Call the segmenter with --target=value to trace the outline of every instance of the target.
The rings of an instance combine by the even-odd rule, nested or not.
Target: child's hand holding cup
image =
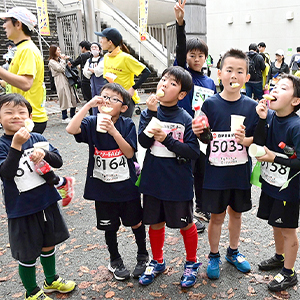
[[[241,124],[242,126],[245,119],[245,117],[240,115],[231,115],[231,132],[235,132],[238,130],[236,129],[241,129]]]

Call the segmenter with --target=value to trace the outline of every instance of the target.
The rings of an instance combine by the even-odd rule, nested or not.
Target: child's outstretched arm
[[[73,134],[73,135],[81,133],[81,129],[80,127],[83,119],[91,108],[93,107],[97,107],[99,105],[103,104],[104,102],[103,98],[100,96],[95,96],[95,97],[85,104],[77,114],[73,117],[71,121],[66,128],[66,130],[69,134]]]
[[[186,1],[187,0],[180,0],[175,4],[174,9],[176,20],[176,34],[177,38],[176,53],[176,59],[178,66],[180,66],[184,68],[186,67],[186,35],[185,31],[184,12],[184,8]]]

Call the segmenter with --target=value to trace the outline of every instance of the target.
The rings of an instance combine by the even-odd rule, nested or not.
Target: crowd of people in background
[[[62,53],[58,45],[50,45],[48,66],[54,81],[63,123],[68,124],[66,130],[76,138],[76,142],[89,144],[89,160],[84,198],[95,202],[98,229],[103,230],[110,257],[108,268],[117,280],[126,280],[132,275],[142,285],[150,285],[166,268],[163,250],[166,226],[180,229],[186,252],[186,260],[180,282],[181,288],[189,288],[195,284],[200,263],[197,257],[198,233],[203,233],[208,222],[209,260],[206,272],[209,279],[220,278],[221,256],[219,246],[223,221],[229,213],[229,242],[225,259],[239,271],[247,274],[252,268],[238,248],[243,213],[252,209],[250,178],[252,167],[248,149],[253,142],[269,146],[264,148],[265,153],[257,158],[260,163],[271,162],[278,169],[291,170],[291,173],[278,171],[271,181],[267,167],[262,168],[262,187],[258,217],[268,221],[273,228],[276,254],[258,265],[261,270],[282,269],[267,286],[272,291],[280,291],[297,284],[297,277],[294,268],[298,247],[297,231],[299,215],[299,185],[295,179],[283,193],[279,193],[280,184],[293,176],[299,181],[300,161],[287,155],[283,157],[276,139],[286,139],[300,155],[299,118],[296,113],[300,106],[300,46],[287,65],[284,50],[278,49],[273,60],[267,52],[265,42],[249,44],[248,51],[233,49],[221,53],[217,65],[219,92],[211,75],[213,60],[204,41],[197,38],[186,39],[184,14],[185,0],[179,0],[174,7],[176,22],[176,58],[174,65],[165,70],[157,86],[157,93],[149,96],[146,109],[142,112],[137,133],[132,117],[136,105],[140,99],[137,91],[151,74],[149,68],[131,55],[118,28],[107,28],[95,34],[95,39],[100,36],[100,41],[80,41],[81,54],[75,59]],[[6,204],[9,221],[9,233],[13,257],[19,261],[19,273],[26,291],[25,299],[50,299],[44,292],[70,293],[76,286],[75,282],[62,279],[55,271],[55,245],[67,239],[69,234],[56,202],[60,199],[55,185],[40,178],[40,174],[25,173],[14,179],[20,162],[31,164],[34,170],[37,163],[46,162],[60,168],[62,161],[57,149],[48,143],[48,149],[35,150],[34,143],[47,141],[41,134],[45,131],[48,119],[45,106],[44,63],[40,52],[31,39],[37,18],[25,8],[15,7],[0,16],[4,21],[3,27],[10,42],[6,44],[8,51],[4,56],[5,64],[0,69],[1,86],[5,87],[7,95],[0,99],[0,118],[5,134],[0,139],[0,175],[5,184]],[[121,221],[126,226],[131,227],[137,244],[137,261],[132,274],[126,268],[118,249],[117,234]],[[46,278],[42,290],[38,287],[35,277],[35,261],[40,256]],[[137,138],[141,146],[147,149],[141,177],[136,167]],[[246,117],[245,122],[234,130],[230,126],[230,118],[234,113]],[[145,224],[149,226],[149,237],[153,256],[151,261],[146,246]],[[76,112],[79,101],[78,91],[80,87],[86,104]],[[45,238],[38,225],[41,221],[46,226],[50,237]],[[23,236],[14,229],[25,226],[29,235]],[[31,130],[26,130],[25,122],[32,117],[34,124]],[[28,199],[39,200],[38,205],[23,205]],[[27,241],[37,236],[39,242],[33,245]],[[63,178],[56,178],[62,187],[66,185]],[[14,196],[20,206],[11,204]],[[107,114],[100,122],[98,116]],[[156,126],[149,128],[154,119]],[[11,122],[11,118],[16,118],[18,122]],[[143,196],[143,208],[141,204],[141,192]],[[268,103],[265,94],[270,94]]]

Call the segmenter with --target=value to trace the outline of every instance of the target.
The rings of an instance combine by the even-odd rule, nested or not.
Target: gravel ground
[[[245,275],[225,261],[226,248],[228,247],[228,219],[224,222],[220,244],[220,251],[222,262],[220,279],[212,281],[206,277],[207,257],[209,250],[207,231],[199,235],[198,254],[199,259],[203,264],[200,268],[196,285],[188,290],[182,290],[179,285],[185,259],[183,242],[179,230],[166,229],[166,238],[164,250],[167,267],[166,272],[158,277],[153,284],[147,287],[143,287],[138,284],[137,280],[131,279],[125,282],[117,282],[106,269],[109,257],[104,240],[104,234],[96,229],[96,221],[93,202],[84,200],[83,193],[88,156],[87,145],[76,143],[73,137],[66,133],[64,124],[61,124],[59,112],[50,115],[48,126],[44,135],[54,146],[58,148],[64,160],[64,166],[56,172],[63,176],[72,176],[76,178],[75,199],[66,207],[62,210],[71,235],[66,242],[57,246],[57,272],[64,278],[75,280],[78,285],[75,291],[67,295],[53,293],[49,296],[54,299],[100,299],[104,298],[119,299],[257,299],[300,299],[300,295],[297,286],[283,293],[276,294],[268,292],[266,283],[278,273],[276,271],[268,272],[259,271],[257,265],[260,261],[270,257],[274,252],[274,245],[271,227],[255,217],[258,205],[259,190],[253,187],[253,206],[252,210],[244,214],[239,249],[246,256],[252,267],[251,273]],[[24,291],[18,273],[18,263],[12,259],[8,243],[7,222],[4,205],[0,204],[0,299],[24,299]],[[135,267],[136,248],[133,235],[130,229],[121,227],[118,234],[119,247],[125,264],[130,271]],[[41,285],[43,281],[43,270],[38,262],[37,269],[37,281]],[[137,125],[139,116],[135,115],[133,119]],[[300,270],[299,262],[296,262],[296,270]],[[147,238],[147,244],[150,251],[150,244]]]

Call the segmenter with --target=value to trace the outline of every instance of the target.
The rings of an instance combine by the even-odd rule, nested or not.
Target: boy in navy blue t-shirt
[[[254,130],[258,120],[255,110],[257,104],[254,100],[240,94],[240,89],[249,78],[247,55],[240,50],[232,49],[224,54],[218,74],[224,84],[224,90],[219,94],[212,96],[203,103],[202,110],[206,115],[212,130],[213,139],[208,146],[206,157],[203,190],[203,205],[207,211],[211,212],[211,217],[208,229],[208,235],[210,246],[209,262],[207,269],[207,274],[210,279],[217,279],[220,275],[220,263],[219,244],[223,222],[227,211],[229,215],[229,227],[230,242],[227,251],[226,260],[231,263],[240,271],[244,273],[250,271],[250,265],[239,251],[238,246],[241,227],[242,212],[250,210],[252,206],[250,177],[251,173],[251,160],[246,149],[252,143]],[[239,115],[245,117],[244,125],[233,131],[231,127],[231,115]],[[200,138],[204,125],[193,119],[193,129],[196,135]]]
[[[144,271],[148,260],[148,253],[146,249],[146,237],[145,228],[142,222],[143,216],[139,191],[135,183],[137,179],[134,163],[132,158],[137,148],[137,138],[135,125],[131,119],[119,115],[126,111],[130,100],[130,96],[126,90],[118,84],[114,83],[110,83],[103,86],[100,96],[96,96],[83,106],[83,107],[73,118],[66,128],[67,132],[74,135],[77,142],[87,143],[89,147],[89,158],[85,188],[84,193],[84,198],[95,201],[97,220],[97,228],[105,231],[105,238],[110,256],[110,262],[108,268],[114,275],[117,280],[124,280],[130,278],[130,273],[124,265],[118,250],[117,237],[117,232],[121,223],[120,218],[124,226],[129,226],[132,228],[138,248],[137,257],[137,264],[132,274],[134,278],[138,278]],[[100,113],[106,113],[106,117],[97,125],[97,116],[91,116],[85,117],[89,109],[97,106]]]
[[[50,144],[49,151],[45,150],[35,149],[33,145],[38,142],[46,142],[45,138],[39,133],[30,133],[25,127],[25,123],[32,113],[32,108],[29,102],[22,95],[12,93],[0,97],[0,120],[5,133],[0,139],[0,174],[3,185],[4,200],[8,219],[9,238],[12,255],[19,263],[19,275],[26,290],[25,299],[31,300],[38,299],[52,300],[43,293],[57,291],[63,293],[71,292],[77,285],[72,281],[67,281],[56,275],[55,264],[55,246],[69,238],[69,233],[57,203],[61,198],[53,184],[48,184],[35,170],[35,165],[43,160],[53,167],[58,168],[62,166],[62,159],[57,149]],[[39,256],[46,277],[42,291],[36,284],[36,260]]]
[[[149,97],[146,103],[148,108],[142,112],[139,127],[139,141],[142,147],[147,148],[140,179],[140,190],[143,194],[144,223],[150,225],[149,234],[153,258],[146,270],[139,280],[140,284],[145,285],[152,283],[156,275],[165,271],[165,261],[163,255],[163,249],[165,234],[165,225],[171,228],[179,228],[184,240],[186,255],[185,271],[181,278],[181,287],[191,287],[195,283],[199,265],[196,254],[198,238],[196,226],[193,221],[193,179],[191,165],[191,159],[197,159],[200,152],[197,139],[192,130],[192,118],[186,111],[177,105],[178,101],[182,100],[192,87],[192,79],[190,74],[181,67],[176,66],[164,70],[162,77],[157,87],[158,93]],[[152,130],[146,127],[155,120],[156,122]],[[157,108],[158,100],[160,103]]]
[[[194,118],[195,107],[200,106],[200,108],[205,100],[216,93],[216,87],[214,81],[203,73],[202,68],[208,56],[208,46],[204,41],[198,38],[191,38],[186,40],[184,13],[184,9],[186,1],[179,0],[175,5],[174,8],[176,20],[176,33],[177,37],[176,58],[174,65],[178,65],[186,69],[191,74],[194,85],[189,93],[177,104],[183,108]],[[196,206],[194,214],[196,218],[194,221],[197,227],[198,232],[204,232],[205,226],[200,220],[209,222],[210,214],[202,209],[202,189],[204,176],[205,162],[205,153],[206,145],[202,143],[201,148],[202,150],[198,159],[193,164],[195,199]]]
[[[260,119],[254,134],[254,143],[261,145],[265,145],[266,154],[256,159],[261,162],[261,177],[262,189],[257,217],[266,220],[273,228],[276,254],[269,259],[262,261],[259,265],[260,270],[269,270],[281,268],[281,270],[268,285],[268,288],[273,291],[281,291],[297,284],[297,275],[294,269],[299,244],[297,236],[297,232],[299,216],[299,193],[300,189],[299,178],[299,174],[293,178],[285,189],[280,190],[283,184],[299,172],[300,168],[300,119],[296,112],[300,107],[300,79],[291,75],[283,75],[270,94],[275,98],[269,102],[269,108],[273,111],[268,111],[267,100],[261,100],[256,109]],[[284,150],[278,145],[282,142],[293,149],[295,154],[291,153],[287,155]]]

